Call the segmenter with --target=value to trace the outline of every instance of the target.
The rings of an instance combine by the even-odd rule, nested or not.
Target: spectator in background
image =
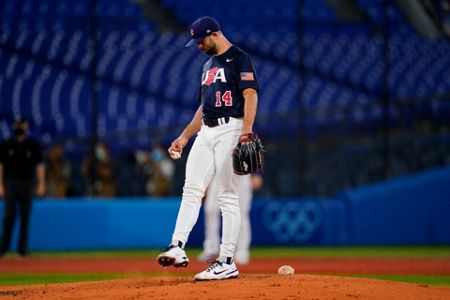
[[[117,191],[112,161],[109,153],[109,149],[103,143],[97,143],[93,154],[90,154],[86,157],[81,166],[81,172],[86,180],[86,195],[90,196],[113,197],[117,195]]]
[[[167,157],[166,152],[160,144],[155,144],[151,153],[144,151],[137,151],[135,155],[140,171],[145,178],[146,184],[145,189],[147,194],[153,196],[166,196],[172,194],[172,186],[175,169],[173,161]]]
[[[20,229],[20,233],[17,250],[19,255],[23,257],[28,256],[28,243],[29,223],[32,205],[32,195],[33,179],[36,174],[36,196],[43,196],[45,193],[45,167],[42,158],[42,152],[40,146],[36,140],[28,136],[28,122],[22,118],[17,118],[13,125],[13,129],[14,137],[1,143],[0,148],[0,197],[4,197],[5,203],[3,217],[3,230],[2,239],[0,247],[0,255],[4,255],[9,250],[12,232],[16,217],[16,207],[20,206],[20,216],[21,220]]]
[[[450,1],[448,0],[443,0],[441,1],[442,13],[442,24],[445,35],[446,33],[447,38],[450,38]]]
[[[52,197],[64,197],[68,196],[70,185],[69,176],[70,178],[70,165],[65,161],[64,154],[64,150],[63,145],[58,143],[53,145],[50,149],[47,156],[47,196]]]

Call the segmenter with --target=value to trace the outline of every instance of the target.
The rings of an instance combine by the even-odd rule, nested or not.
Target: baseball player
[[[254,65],[250,56],[239,48],[230,43],[221,31],[219,23],[213,17],[200,17],[190,27],[191,39],[185,47],[196,46],[211,57],[203,66],[198,99],[199,107],[192,120],[177,139],[173,141],[168,151],[173,158],[178,158],[191,137],[197,134],[187,159],[185,185],[171,244],[156,259],[163,266],[186,267],[189,261],[184,250],[189,235],[198,218],[203,196],[213,177],[216,177],[218,204],[222,213],[222,240],[218,259],[204,271],[195,276],[195,280],[211,280],[235,278],[240,274],[233,259],[241,222],[239,202],[239,176],[233,172],[232,152],[241,137],[253,132],[252,128],[256,114],[258,98],[257,93],[259,87]]]
[[[261,188],[263,183],[262,176],[256,172],[254,175],[250,175],[240,176],[240,182],[239,197],[241,212],[241,227],[238,238],[234,259],[239,264],[247,264],[250,259],[251,230],[250,215],[251,204],[253,195],[253,191]],[[203,252],[198,256],[198,260],[206,262],[217,255],[219,251],[220,236],[219,232],[220,226],[220,211],[217,202],[217,190],[214,178],[213,180],[208,188],[204,205],[205,229],[205,239],[203,243]]]

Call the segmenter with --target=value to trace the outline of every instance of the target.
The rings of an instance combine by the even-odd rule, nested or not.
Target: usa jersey
[[[198,99],[203,106],[203,118],[210,118],[232,117],[239,118],[243,117],[244,99],[242,91],[247,88],[252,88],[259,91],[259,85],[254,64],[251,58],[246,52],[235,46],[231,46],[226,52],[218,56],[213,56],[204,64],[203,68],[200,91]]]

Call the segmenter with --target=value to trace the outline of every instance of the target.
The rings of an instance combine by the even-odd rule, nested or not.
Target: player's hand
[[[3,184],[0,183],[0,197],[4,197],[5,193]]]
[[[181,154],[183,149],[186,145],[188,141],[188,139],[182,136],[180,136],[172,142],[171,146],[169,147],[168,151],[170,155],[174,152],[178,152]]]
[[[244,129],[241,133],[239,140],[240,143],[246,145],[250,144],[251,142],[252,141],[248,138],[254,133],[250,130],[248,130],[244,131]]]
[[[43,197],[45,194],[45,184],[41,183],[37,185],[36,190],[36,195],[39,197]]]

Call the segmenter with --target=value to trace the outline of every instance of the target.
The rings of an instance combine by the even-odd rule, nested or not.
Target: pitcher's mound
[[[368,279],[315,275],[300,275],[287,276],[272,274],[253,274],[249,275],[241,275],[238,279],[206,282],[194,282],[191,276],[138,278],[78,283],[4,287],[0,287],[0,298],[5,299],[142,299],[180,300],[197,299],[256,299],[260,300],[283,299],[403,299],[450,299],[450,288]]]

